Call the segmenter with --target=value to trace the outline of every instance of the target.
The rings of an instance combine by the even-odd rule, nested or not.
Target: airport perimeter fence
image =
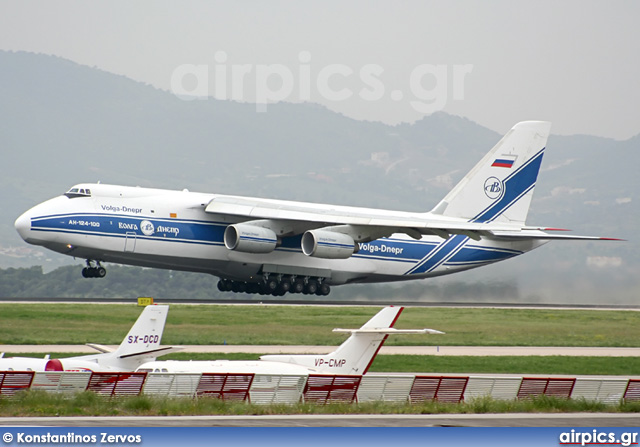
[[[280,375],[199,373],[67,372],[0,371],[0,397],[10,397],[24,389],[36,389],[59,393],[72,393],[91,391],[104,396],[126,396],[147,395],[194,398],[207,396],[227,400],[245,401],[259,404],[313,402],[321,404],[336,402],[367,402],[374,401],[397,402],[421,402],[429,400],[454,403],[486,396],[499,400],[523,399],[544,395],[570,399],[580,399],[615,404],[621,401],[640,401],[640,380],[621,378],[561,378],[555,377],[451,376],[402,374],[394,375],[375,374],[362,376],[354,375]]]

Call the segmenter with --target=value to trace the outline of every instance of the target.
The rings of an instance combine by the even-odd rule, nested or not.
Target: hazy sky
[[[391,123],[411,122],[437,109],[460,115],[502,133],[517,121],[529,119],[551,120],[554,134],[580,133],[626,139],[640,132],[640,2],[630,1],[320,1],[94,1],[5,1],[0,2],[0,49],[30,51],[56,55],[176,92],[206,94],[254,102],[258,99],[319,102],[350,117]]]

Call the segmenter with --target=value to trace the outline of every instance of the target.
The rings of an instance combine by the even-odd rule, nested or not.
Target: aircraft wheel
[[[233,291],[237,293],[245,293],[247,290],[247,284],[243,282],[234,282],[234,287]]]
[[[277,289],[278,287],[278,282],[274,277],[270,277],[265,281],[264,286],[265,290],[267,293],[271,293]]]
[[[302,293],[304,290],[305,286],[304,281],[302,278],[298,278],[292,283],[290,291],[292,293]]]
[[[305,292],[308,294],[315,294],[318,288],[318,286],[317,281],[313,280],[309,280],[305,288]]]
[[[328,284],[324,283],[323,283],[319,286],[318,290],[318,294],[322,296],[328,296],[330,293],[330,287]]]
[[[218,284],[219,284],[219,288],[221,287],[223,288],[219,289],[225,292],[229,292],[232,290],[233,282],[227,279],[221,279]]]
[[[278,286],[278,291],[281,291],[285,293],[286,294],[291,288],[291,283],[289,279],[285,278],[283,278],[280,282]]]
[[[98,267],[95,271],[96,277],[102,278],[106,276],[106,269],[102,267]]]
[[[82,276],[85,278],[90,278],[90,274],[89,269],[85,267],[85,268],[82,269]]]

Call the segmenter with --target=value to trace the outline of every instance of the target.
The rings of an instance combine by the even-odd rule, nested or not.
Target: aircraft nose
[[[22,239],[26,241],[29,235],[31,228],[31,220],[27,212],[18,217],[15,222],[14,225],[17,231],[20,235]]]

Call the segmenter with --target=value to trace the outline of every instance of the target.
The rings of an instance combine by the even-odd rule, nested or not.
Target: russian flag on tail
[[[491,166],[496,167],[511,168],[516,160],[517,156],[513,155],[502,155],[496,159],[495,160]]]

